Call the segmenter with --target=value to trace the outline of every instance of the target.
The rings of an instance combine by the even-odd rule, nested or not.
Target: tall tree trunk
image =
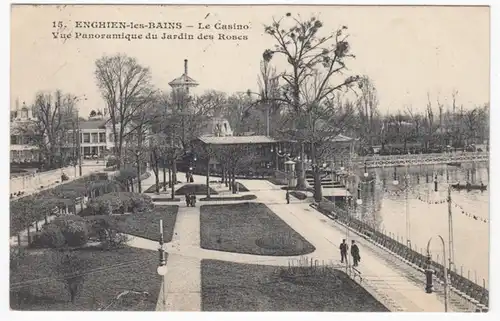
[[[316,202],[320,202],[322,199],[322,195],[321,176],[321,172],[319,166],[315,166],[315,169],[313,169],[314,183],[314,198]]]
[[[208,157],[207,161],[207,165],[206,180],[206,194],[207,198],[209,198],[211,197],[210,192],[210,160]]]
[[[163,166],[163,170],[162,168],[163,174],[163,191],[166,192],[167,190],[166,172],[166,165],[164,157],[162,161]],[[169,179],[170,181],[170,177],[169,175]]]
[[[296,188],[302,190],[306,189],[306,171],[304,161],[304,144],[303,141],[300,145],[300,159],[298,165],[297,185]]]
[[[168,176],[169,178],[168,187],[172,187],[173,183],[172,178],[171,163],[170,166],[168,168]]]
[[[31,236],[30,229],[30,225],[28,225],[27,230],[27,235],[28,243],[28,247],[31,243]]]
[[[235,178],[235,170],[233,167],[232,172],[232,180],[231,178],[232,192],[234,194],[236,194]]]
[[[137,171],[137,185],[138,193],[140,193],[142,192],[141,175],[141,164],[138,153],[137,155],[136,153]]]
[[[131,192],[134,192],[134,179],[130,179]]]
[[[174,199],[175,197],[175,190],[174,175],[173,170],[171,172],[170,169],[171,166],[173,168],[173,165],[174,161],[172,161],[172,163],[170,167],[169,166],[169,175],[171,191],[171,198]]]
[[[175,158],[172,162],[172,174],[173,184],[176,185],[178,180],[177,177],[177,166]]]

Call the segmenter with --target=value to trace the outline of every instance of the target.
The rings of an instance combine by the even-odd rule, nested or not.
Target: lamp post
[[[444,271],[444,298],[445,312],[448,312],[448,270],[446,266],[447,257],[445,241],[441,235],[438,235],[442,243],[443,248],[443,252],[444,264],[443,263]],[[433,293],[432,284],[432,276],[433,272],[430,265],[431,263],[430,245],[432,240],[432,236],[428,241],[427,248],[427,258],[426,281],[426,293]]]
[[[162,298],[163,305],[165,312],[167,309],[167,305],[166,301],[167,293],[166,275],[167,271],[165,253],[164,245],[163,228],[163,220],[160,220],[160,229],[159,250],[158,248],[159,254],[159,265],[157,269],[157,273],[161,276],[163,277],[163,298]]]
[[[290,193],[289,195],[290,186],[293,182],[292,180],[292,176],[295,170],[294,169],[295,162],[291,160],[289,160],[285,162],[285,167],[287,180],[286,197],[287,204],[290,204]]]

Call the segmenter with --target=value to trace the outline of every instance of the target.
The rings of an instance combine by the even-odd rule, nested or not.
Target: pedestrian
[[[347,252],[349,247],[348,246],[345,239],[343,239],[342,243],[340,245],[339,250],[340,248],[341,258],[341,263],[344,263],[344,259],[345,259],[347,263]]]
[[[189,172],[186,172],[185,177],[186,175],[186,183],[189,183]]]
[[[360,261],[359,249],[357,245],[353,239],[352,241],[351,249],[351,253],[353,260],[353,266],[356,267]]]

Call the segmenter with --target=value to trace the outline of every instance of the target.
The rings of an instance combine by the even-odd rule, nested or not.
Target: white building
[[[113,132],[113,127],[111,121],[102,117],[93,117],[88,120],[79,122],[80,153],[83,159],[94,158],[102,158],[113,153],[115,146],[115,140]],[[73,131],[72,130],[67,133],[67,135],[64,146],[67,153],[71,153],[76,150],[78,144],[74,137]],[[125,147],[130,141],[134,141],[134,134],[129,134],[125,142],[124,143]],[[147,146],[149,140],[145,139],[142,146]],[[128,133],[133,127],[132,124],[124,133]],[[119,131],[119,125],[117,125],[117,131]]]
[[[29,125],[32,121],[36,120],[33,109],[26,106],[27,105],[23,102],[22,106],[18,106],[20,102],[16,101],[15,109],[10,111],[10,163],[18,163],[38,161],[39,156],[38,147],[30,143],[30,140],[20,129]]]

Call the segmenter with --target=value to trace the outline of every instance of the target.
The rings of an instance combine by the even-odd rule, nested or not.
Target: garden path
[[[258,197],[258,201],[267,205],[271,210],[316,247],[316,251],[307,256],[310,259],[339,265],[338,247],[343,238],[355,239],[361,250],[362,262],[359,269],[363,277],[363,286],[392,311],[431,312],[444,312],[444,306],[439,293],[426,294],[420,280],[411,280],[404,269],[388,262],[386,257],[390,255],[355,233],[347,231],[318,212],[310,208],[307,202],[297,202],[286,204],[283,191],[267,181],[257,180],[240,180],[248,189]],[[199,233],[200,228],[199,207],[187,208],[182,201],[174,231],[174,240],[166,245],[169,256],[167,265],[168,269],[166,280],[169,287],[167,295],[167,309],[178,311],[201,311],[201,280],[200,259],[214,259],[242,263],[287,266],[291,261],[298,260],[301,256],[289,257],[261,256],[206,250],[200,248]],[[132,237],[129,245],[157,250],[158,244],[154,242]]]

